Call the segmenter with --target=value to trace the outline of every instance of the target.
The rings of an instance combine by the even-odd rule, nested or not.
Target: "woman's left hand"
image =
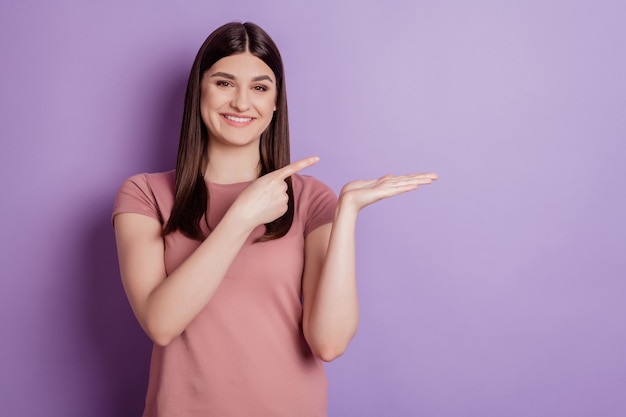
[[[339,196],[339,200],[341,204],[346,204],[358,211],[367,206],[377,201],[417,189],[419,186],[429,184],[439,177],[433,173],[423,173],[398,176],[386,175],[380,178],[373,180],[359,180],[353,181],[345,185],[342,189]]]

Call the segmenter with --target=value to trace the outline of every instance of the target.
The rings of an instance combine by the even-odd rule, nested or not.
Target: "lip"
[[[254,122],[255,118],[250,116],[237,115],[237,114],[222,113],[220,115],[225,122],[230,126],[237,127],[245,127],[249,125]]]

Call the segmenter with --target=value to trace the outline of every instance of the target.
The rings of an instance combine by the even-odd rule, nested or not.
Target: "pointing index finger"
[[[275,171],[274,172],[279,179],[285,179],[290,176],[302,170],[319,162],[319,157],[313,156],[298,161],[290,164]]]

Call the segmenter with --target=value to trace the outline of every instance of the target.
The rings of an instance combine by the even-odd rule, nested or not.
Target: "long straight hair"
[[[202,120],[200,110],[200,96],[202,76],[212,65],[222,58],[233,55],[248,52],[262,60],[273,72],[276,78],[277,91],[276,110],[268,127],[261,135],[259,146],[260,164],[259,171],[261,176],[290,164],[288,116],[283,63],[277,46],[265,31],[253,23],[238,23],[234,22],[223,25],[210,34],[201,47],[191,69],[186,92],[184,110],[176,167],[175,196],[171,215],[164,229],[164,236],[178,230],[189,238],[201,241],[206,238],[199,224],[203,217],[208,229],[208,211],[209,197],[204,179],[204,171],[209,138],[207,129]],[[285,214],[272,222],[265,225],[267,231],[258,241],[267,241],[283,237],[290,229],[294,215],[294,199],[291,178],[287,178],[289,204]]]

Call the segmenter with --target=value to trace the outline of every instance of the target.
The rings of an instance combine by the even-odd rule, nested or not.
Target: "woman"
[[[326,185],[298,172],[318,162],[315,156],[290,164],[287,107],[282,59],[274,42],[262,29],[251,23],[229,23],[214,31],[201,47],[193,65],[188,83],[176,171],[137,175],[124,182],[117,196],[113,216],[122,280],[131,305],[140,324],[154,342],[148,391],[144,416],[326,416],[327,386],[322,361],[331,361],[342,354],[357,329],[358,311],[355,271],[355,229],[357,213],[367,205],[384,198],[412,190],[437,178],[434,174],[420,174],[352,182],[343,187],[338,199]]]

